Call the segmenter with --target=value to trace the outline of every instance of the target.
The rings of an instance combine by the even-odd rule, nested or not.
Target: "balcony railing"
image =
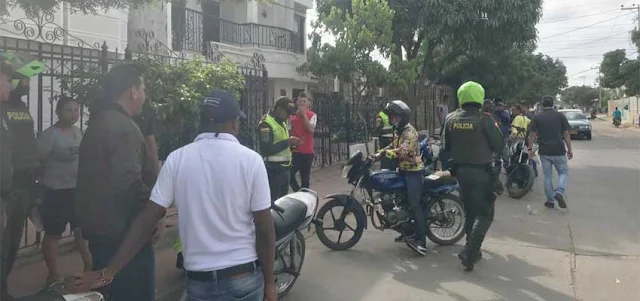
[[[205,45],[210,42],[218,42],[242,46],[248,45],[298,53],[303,54],[305,49],[304,46],[304,36],[283,28],[252,23],[248,23],[240,24],[212,16],[204,15],[200,12],[193,10],[182,8],[174,8],[172,15],[173,47],[175,51],[184,51],[182,50],[201,52],[205,49]]]

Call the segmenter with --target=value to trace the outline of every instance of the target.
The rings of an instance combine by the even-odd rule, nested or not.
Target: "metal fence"
[[[310,87],[313,100],[313,109],[318,117],[315,134],[315,154],[314,167],[325,167],[346,160],[349,156],[349,146],[354,144],[371,142],[373,138],[377,136],[376,127],[376,116],[388,101],[394,99],[400,99],[400,97],[387,94],[387,90],[355,99],[351,89],[346,85],[334,86],[332,79],[320,79],[318,83]],[[432,85],[425,87],[415,87],[416,106],[413,110],[412,123],[419,130],[426,130],[431,134],[438,132],[447,113],[455,110],[455,100],[452,87]]]
[[[214,15],[205,14],[199,11],[177,6],[172,7],[172,22],[173,49],[180,50],[186,50],[198,52],[202,51],[206,45],[211,42],[221,42],[226,44],[243,45],[251,45],[263,48],[267,48],[298,53],[304,53],[304,36],[287,29],[273,26],[251,23],[238,23],[227,20]]]
[[[148,56],[152,51],[152,58],[168,64],[176,64],[188,59],[187,55],[173,52],[170,48],[155,39],[153,32],[140,30],[135,34],[143,41],[136,47],[137,53],[128,49],[109,49],[107,44],[88,44],[77,38],[77,46],[61,45],[59,40],[70,35],[58,26],[53,29],[43,26],[32,27],[15,25],[15,28],[22,28],[24,38],[0,37],[0,51],[9,51],[30,54],[46,64],[46,71],[30,80],[30,93],[24,98],[35,121],[35,129],[38,134],[56,122],[54,115],[54,108],[56,97],[69,93],[64,81],[78,77],[78,70],[93,70],[98,73],[106,73],[113,65],[136,58],[142,55]],[[264,58],[259,54],[255,54],[251,60],[238,66],[239,70],[245,77],[245,86],[240,99],[242,109],[247,113],[249,123],[244,125],[240,140],[247,146],[255,148],[255,126],[261,116],[268,111],[267,87],[268,73],[264,65]],[[21,247],[21,254],[37,251],[41,238],[39,230],[31,222],[27,221]],[[204,50],[208,61],[219,61],[223,56],[211,45]],[[83,107],[79,126],[83,129],[89,112]],[[69,229],[62,236],[68,242],[71,234]],[[53,16],[44,15],[39,18],[53,21]]]

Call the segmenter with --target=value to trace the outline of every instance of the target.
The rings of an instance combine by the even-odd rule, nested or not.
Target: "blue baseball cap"
[[[238,117],[245,119],[246,115],[240,108],[239,102],[233,94],[225,90],[215,90],[205,96],[200,108],[202,114],[210,118],[217,123],[223,123]]]

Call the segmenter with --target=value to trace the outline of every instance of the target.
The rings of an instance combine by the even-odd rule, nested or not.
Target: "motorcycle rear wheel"
[[[367,222],[366,217],[358,212],[345,207],[343,203],[337,200],[333,199],[324,204],[317,213],[316,219],[320,221],[324,221],[325,215],[328,214],[333,218],[334,228],[324,228],[324,225],[316,225],[316,234],[323,245],[324,245],[330,249],[340,251],[349,249],[356,245],[361,238]],[[339,222],[339,217],[331,209],[339,207],[343,210],[348,210],[347,216],[345,218],[349,215],[353,215],[356,221],[356,228],[352,227],[343,220]],[[353,231],[354,235],[348,240],[344,242],[340,242],[343,232],[348,228]],[[324,230],[334,230],[339,232],[338,240],[334,241],[327,236]]]
[[[507,192],[510,198],[519,199],[523,197],[531,191],[533,185],[535,180],[534,172],[533,168],[529,165],[519,165],[514,167],[512,171],[507,175],[506,183],[505,184]],[[523,187],[514,188],[514,185],[519,186],[515,181],[515,176],[520,172],[524,173],[521,176],[526,179]]]
[[[291,257],[289,262],[293,262],[295,266],[295,270],[291,276],[291,280],[287,281],[283,283],[280,282],[279,275],[275,275],[276,281],[276,286],[278,294],[279,299],[283,297],[292,289],[298,278],[305,258],[306,250],[306,244],[304,236],[298,231],[296,231],[296,234],[289,244],[290,252],[292,248],[295,254],[289,254]],[[276,260],[285,260],[285,264],[287,259],[282,259],[278,253]],[[280,274],[280,275],[288,273],[286,271]],[[297,260],[295,259],[300,258]]]
[[[463,203],[459,197],[453,194],[446,194],[440,197],[432,198],[427,204],[427,237],[433,242],[442,246],[447,246],[455,244],[462,239],[465,235],[466,212],[465,212]],[[434,233],[431,227],[435,222],[445,223],[444,228],[450,228],[455,227],[455,220],[459,218],[461,223],[456,228],[452,235],[448,237],[441,236]],[[449,209],[441,208],[440,201],[451,202],[455,208]],[[446,216],[435,216],[433,210],[437,210],[434,212],[439,215],[443,214]],[[453,226],[446,227],[452,223],[453,223]],[[446,209],[446,213],[442,211]]]

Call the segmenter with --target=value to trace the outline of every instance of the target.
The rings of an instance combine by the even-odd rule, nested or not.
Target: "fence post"
[[[108,47],[106,43],[106,41],[104,41],[102,46],[101,47],[100,64],[102,73],[107,73],[109,68],[108,67]]]
[[[351,120],[352,118],[350,104],[346,102],[345,103],[345,118],[346,138],[346,142],[347,140],[346,146],[347,150],[346,148],[347,159],[349,156],[349,147],[352,141],[351,140],[350,130],[351,126]]]
[[[124,54],[125,60],[132,60],[132,55],[131,51],[129,47],[129,45],[127,45],[124,51]]]

